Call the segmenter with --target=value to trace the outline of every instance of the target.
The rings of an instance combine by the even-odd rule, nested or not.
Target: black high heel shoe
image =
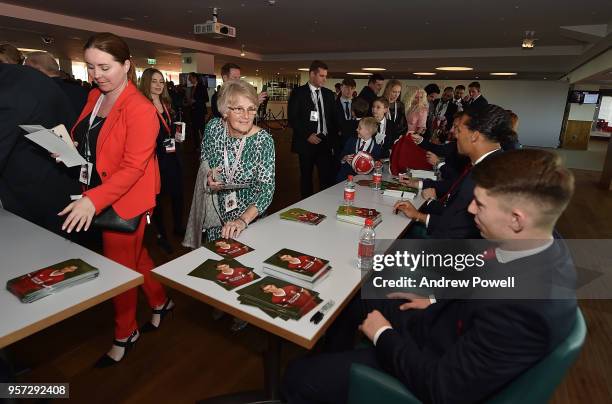
[[[128,338],[126,341],[122,341],[114,340],[112,344],[124,348],[124,353],[121,359],[117,361],[106,354],[101,357],[94,365],[95,368],[104,368],[112,366],[120,362],[128,353],[133,347],[139,338],[139,333],[137,328]]]
[[[156,331],[159,329],[164,318],[168,313],[172,313],[172,316],[174,310],[176,306],[172,300],[172,299],[168,298],[161,309],[154,309],[152,314],[156,314],[160,315],[159,325],[157,326],[150,322],[146,323],[142,328],[141,326],[141,331],[145,333]],[[173,307],[169,307],[171,303]]]

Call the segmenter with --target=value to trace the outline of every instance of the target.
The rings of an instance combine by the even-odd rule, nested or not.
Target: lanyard
[[[170,139],[171,135],[171,131],[170,128],[166,119],[164,119],[163,114],[162,114],[156,109],[158,116],[160,117],[163,124],[167,131],[168,136]],[[169,121],[171,119],[170,116],[170,115],[165,105],[162,102],[162,106],[165,113]]]
[[[230,171],[228,154],[227,149],[227,141],[225,142],[224,147],[224,166],[227,182],[232,185],[234,177],[240,163],[244,147],[246,142],[246,138],[242,138],[237,152],[233,166]],[[226,130],[226,136],[229,137],[227,133],[227,127]]]
[[[390,108],[387,114],[388,119],[393,120],[391,121],[396,122],[397,118],[397,103],[395,100],[393,104],[394,108],[393,107],[394,114],[392,118],[391,115],[391,111]]]
[[[97,114],[100,108],[104,98],[104,94],[101,94],[96,103],[92,111],[89,119],[89,123],[87,131],[85,135],[85,144],[84,146],[85,156],[88,163],[90,162],[91,152],[89,141],[89,135],[90,131],[99,125],[104,120],[101,120],[94,124]]]

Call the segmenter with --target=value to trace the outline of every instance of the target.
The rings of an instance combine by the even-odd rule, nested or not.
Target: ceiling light
[[[311,69],[307,68],[298,68],[298,71],[303,71],[307,72]]]
[[[474,69],[470,67],[456,66],[445,66],[443,67],[438,67],[434,68],[437,70],[446,71],[470,71]]]
[[[518,74],[515,72],[493,72],[495,73],[490,73],[490,75],[495,76],[515,76]]]
[[[362,68],[362,70],[367,71],[385,71],[386,69],[387,68],[372,67],[368,67],[366,68]]]
[[[241,51],[240,56],[244,57],[245,55],[244,46],[245,48],[244,44],[242,45],[241,46]]]
[[[347,72],[346,74],[350,75],[359,76],[368,76],[372,75],[372,73],[362,72]]]
[[[432,76],[437,74],[434,72],[415,72],[412,74],[420,76]]]
[[[244,79],[246,78],[246,76],[242,76],[239,78]]]
[[[44,52],[44,51],[39,49],[23,48],[19,48],[17,49],[23,53],[40,52]]]

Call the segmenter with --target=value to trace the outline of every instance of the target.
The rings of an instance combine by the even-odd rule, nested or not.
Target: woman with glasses
[[[210,168],[208,176],[208,185],[218,199],[218,214],[222,225],[207,230],[206,236],[208,240],[214,240],[220,237],[229,238],[236,238],[247,228],[249,224],[263,214],[272,201],[275,185],[275,158],[274,143],[271,135],[264,130],[254,125],[254,118],[258,109],[259,101],[254,87],[242,80],[232,80],[226,82],[221,88],[217,102],[222,118],[214,118],[207,124],[202,145],[201,161],[207,161]]]

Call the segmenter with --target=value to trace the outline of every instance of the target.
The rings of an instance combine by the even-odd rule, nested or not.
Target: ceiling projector
[[[208,36],[212,38],[223,38],[227,37],[236,38],[236,28],[223,23],[218,22],[218,8],[213,8],[213,16],[212,20],[207,21],[204,23],[198,24],[194,24],[194,34],[200,35],[204,35]]]

